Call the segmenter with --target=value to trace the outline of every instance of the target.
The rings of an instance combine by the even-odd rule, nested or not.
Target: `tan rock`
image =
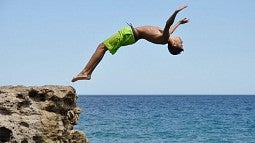
[[[21,86],[4,86],[0,87],[0,142],[21,143],[85,143],[89,143],[84,133],[80,131],[73,130],[73,126],[78,123],[78,119],[81,109],[76,106],[77,95],[74,88],[67,86],[61,86],[50,85],[46,86],[33,86],[29,87]]]

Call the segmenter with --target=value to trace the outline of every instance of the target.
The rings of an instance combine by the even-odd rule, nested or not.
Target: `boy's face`
[[[183,48],[183,44],[182,46],[183,42],[180,37],[170,36],[169,39],[169,41],[173,47]]]

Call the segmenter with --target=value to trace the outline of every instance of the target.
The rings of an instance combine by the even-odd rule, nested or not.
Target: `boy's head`
[[[183,50],[184,52],[183,47],[182,42],[183,44],[183,42],[180,37],[170,36],[168,42],[168,48],[169,52],[173,55],[177,55],[181,53]]]

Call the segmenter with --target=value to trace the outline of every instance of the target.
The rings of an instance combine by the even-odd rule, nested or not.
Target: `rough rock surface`
[[[69,86],[57,86],[49,85],[47,86],[36,86],[32,87],[18,86],[1,86],[0,89],[0,142],[21,143],[88,143],[86,136],[82,131],[73,130],[73,126],[78,123],[78,117],[81,111],[76,105],[77,94],[75,93],[75,89]]]

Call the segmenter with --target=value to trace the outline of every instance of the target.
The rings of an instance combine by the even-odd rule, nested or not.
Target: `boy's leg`
[[[104,44],[100,43],[102,44],[99,44],[99,45],[89,61],[85,67],[77,76],[72,79],[72,82],[74,82],[78,80],[89,80],[91,79],[91,75],[94,70],[99,63],[102,59],[104,55],[107,50],[107,49]]]

